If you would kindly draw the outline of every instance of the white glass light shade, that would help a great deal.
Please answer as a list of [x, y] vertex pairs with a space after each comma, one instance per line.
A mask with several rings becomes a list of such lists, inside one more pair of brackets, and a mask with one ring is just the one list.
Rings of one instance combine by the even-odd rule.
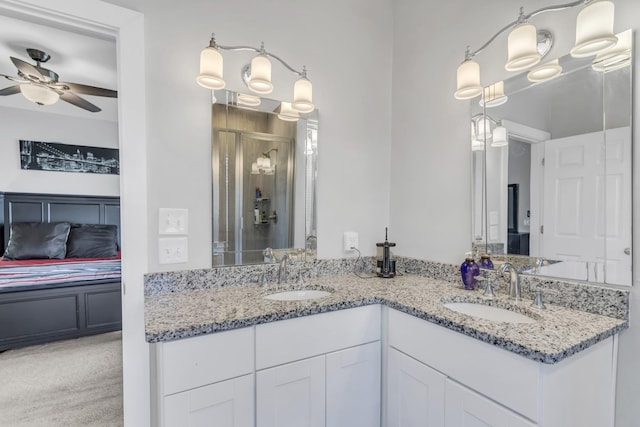
[[292, 104], [292, 108], [302, 113], [309, 113], [313, 111], [315, 107], [312, 101], [312, 84], [306, 77], [302, 77], [297, 80], [294, 86], [294, 99]]
[[270, 158], [262, 156], [257, 159], [257, 165], [259, 169], [270, 169], [271, 165]]
[[253, 107], [258, 106], [261, 104], [261, 100], [258, 96], [250, 95], [251, 94], [238, 93], [237, 96], [237, 100], [238, 104], [242, 104], [244, 105]]
[[508, 145], [507, 133], [507, 129], [505, 127], [501, 126], [497, 126], [493, 131], [493, 140], [491, 144], [492, 147], [502, 147]]
[[253, 162], [251, 166], [251, 174], [256, 175], [260, 173], [259, 170], [257, 163], [258, 162]]
[[606, 72], [622, 68], [630, 65], [632, 54], [632, 30], [628, 30], [624, 32], [617, 34], [618, 41], [615, 45], [597, 54], [593, 64], [593, 68], [595, 71]]
[[218, 49], [208, 46], [201, 51], [200, 60], [200, 72], [196, 79], [198, 84], [203, 87], [214, 90], [223, 89], [226, 84], [223, 78], [223, 59]]
[[470, 59], [463, 62], [457, 69], [457, 89], [454, 95], [456, 99], [464, 100], [474, 98], [482, 93], [482, 87], [480, 84], [480, 69], [478, 63]]
[[562, 66], [559, 64], [559, 60], [556, 59], [547, 63], [537, 67], [531, 70], [527, 75], [528, 80], [532, 82], [541, 82], [553, 79], [561, 74], [563, 70]]
[[508, 71], [519, 71], [530, 67], [536, 64], [541, 60], [541, 56], [537, 49], [537, 32], [535, 26], [529, 23], [522, 23], [515, 26], [510, 33], [508, 37], [508, 59], [505, 68]]
[[278, 118], [284, 121], [297, 122], [299, 119], [299, 112], [292, 108], [292, 103], [282, 101], [280, 107], [280, 111], [278, 114]]
[[617, 37], [613, 34], [614, 18], [614, 5], [612, 1], [606, 0], [596, 0], [591, 2], [578, 14], [576, 28], [576, 41], [574, 46], [570, 52], [573, 57], [585, 57], [594, 55], [614, 45], [617, 41]]
[[483, 141], [486, 139], [487, 141], [492, 139], [491, 123], [489, 118], [485, 117], [481, 118], [477, 121], [477, 132], [476, 139]]
[[483, 141], [476, 139], [472, 139], [472, 143], [471, 145], [472, 151], [484, 151], [485, 145]]
[[251, 75], [247, 84], [252, 91], [261, 94], [270, 94], [273, 90], [273, 85], [271, 81], [271, 63], [267, 56], [261, 54], [254, 57], [251, 62]]
[[504, 92], [504, 81], [500, 81], [496, 83], [488, 86], [484, 88], [483, 92], [483, 96], [479, 103], [482, 106], [489, 108], [496, 107], [503, 104], [507, 102], [508, 98]]
[[26, 99], [39, 105], [51, 105], [57, 102], [59, 98], [59, 94], [56, 92], [48, 88], [48, 87], [30, 84], [21, 84], [20, 87], [21, 92]]

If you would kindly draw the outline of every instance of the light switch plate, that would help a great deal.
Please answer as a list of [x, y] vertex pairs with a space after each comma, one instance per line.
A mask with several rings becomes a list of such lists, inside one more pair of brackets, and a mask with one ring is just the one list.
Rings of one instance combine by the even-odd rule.
[[159, 238], [159, 242], [158, 246], [159, 250], [159, 264], [171, 264], [184, 263], [188, 262], [188, 241], [187, 237], [166, 237], [164, 238]]
[[159, 234], [164, 235], [184, 235], [188, 234], [188, 209], [159, 208]]

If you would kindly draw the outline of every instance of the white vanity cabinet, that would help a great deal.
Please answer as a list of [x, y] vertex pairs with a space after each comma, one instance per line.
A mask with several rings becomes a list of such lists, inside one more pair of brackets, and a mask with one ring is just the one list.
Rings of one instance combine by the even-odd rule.
[[380, 341], [381, 318], [379, 305], [375, 305], [299, 318], [256, 326], [256, 387], [257, 427], [299, 427], [306, 426], [359, 427], [374, 427], [380, 425], [381, 352]]
[[[564, 427], [568, 426], [597, 427], [613, 426], [616, 365], [616, 342], [613, 336], [556, 364], [542, 364], [395, 310], [384, 308], [388, 323], [387, 372], [387, 426], [433, 426], [462, 427], [466, 426], [523, 427], [541, 426], [546, 427]], [[445, 423], [434, 421], [424, 422], [426, 414], [416, 414], [417, 421], [409, 420], [399, 424], [397, 414], [411, 397], [398, 398], [397, 394], [410, 395], [405, 387], [413, 387], [419, 396], [411, 405], [428, 406], [431, 413], [444, 412]], [[438, 388], [445, 396], [443, 405], [440, 393], [432, 388]]]
[[152, 363], [155, 373], [152, 377], [153, 402], [152, 420], [153, 426], [168, 427], [211, 427], [215, 426], [238, 427], [252, 427], [254, 422], [254, 329], [251, 327], [174, 341], [154, 344], [151, 351]]

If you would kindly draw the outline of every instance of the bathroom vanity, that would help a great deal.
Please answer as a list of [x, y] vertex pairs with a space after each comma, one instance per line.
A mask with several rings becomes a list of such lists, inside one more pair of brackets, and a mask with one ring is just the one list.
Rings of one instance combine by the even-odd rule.
[[[460, 426], [475, 419], [491, 426], [613, 426], [618, 331], [627, 327], [627, 320], [550, 305], [546, 311], [513, 304], [504, 297], [486, 302], [479, 292], [463, 291], [460, 286], [442, 280], [406, 275], [392, 281], [381, 279], [361, 280], [350, 274], [313, 280], [305, 286], [332, 290], [330, 295], [320, 299], [296, 301], [274, 301], [263, 298], [275, 290], [254, 285], [157, 293], [146, 297], [147, 341], [152, 342], [154, 425], [305, 426]], [[533, 323], [509, 323], [492, 321], [451, 311], [442, 304], [451, 301], [488, 304], [516, 311], [533, 319]]]

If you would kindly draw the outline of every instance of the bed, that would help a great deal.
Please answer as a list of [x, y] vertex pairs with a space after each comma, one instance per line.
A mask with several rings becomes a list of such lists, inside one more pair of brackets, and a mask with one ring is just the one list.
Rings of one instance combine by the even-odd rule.
[[[81, 251], [71, 255], [72, 243], [69, 239], [68, 252], [59, 259], [13, 259], [0, 261], [0, 351], [59, 340], [121, 330], [121, 287], [119, 246], [120, 238], [120, 213], [119, 198], [115, 197], [12, 193], [0, 193], [0, 235], [1, 253], [15, 255], [19, 231], [28, 236], [31, 231], [46, 227], [68, 227], [64, 239], [83, 235], [84, 231], [108, 230], [115, 238], [118, 251], [114, 256], [97, 256], [83, 257]], [[10, 240], [13, 228], [14, 240]]]

